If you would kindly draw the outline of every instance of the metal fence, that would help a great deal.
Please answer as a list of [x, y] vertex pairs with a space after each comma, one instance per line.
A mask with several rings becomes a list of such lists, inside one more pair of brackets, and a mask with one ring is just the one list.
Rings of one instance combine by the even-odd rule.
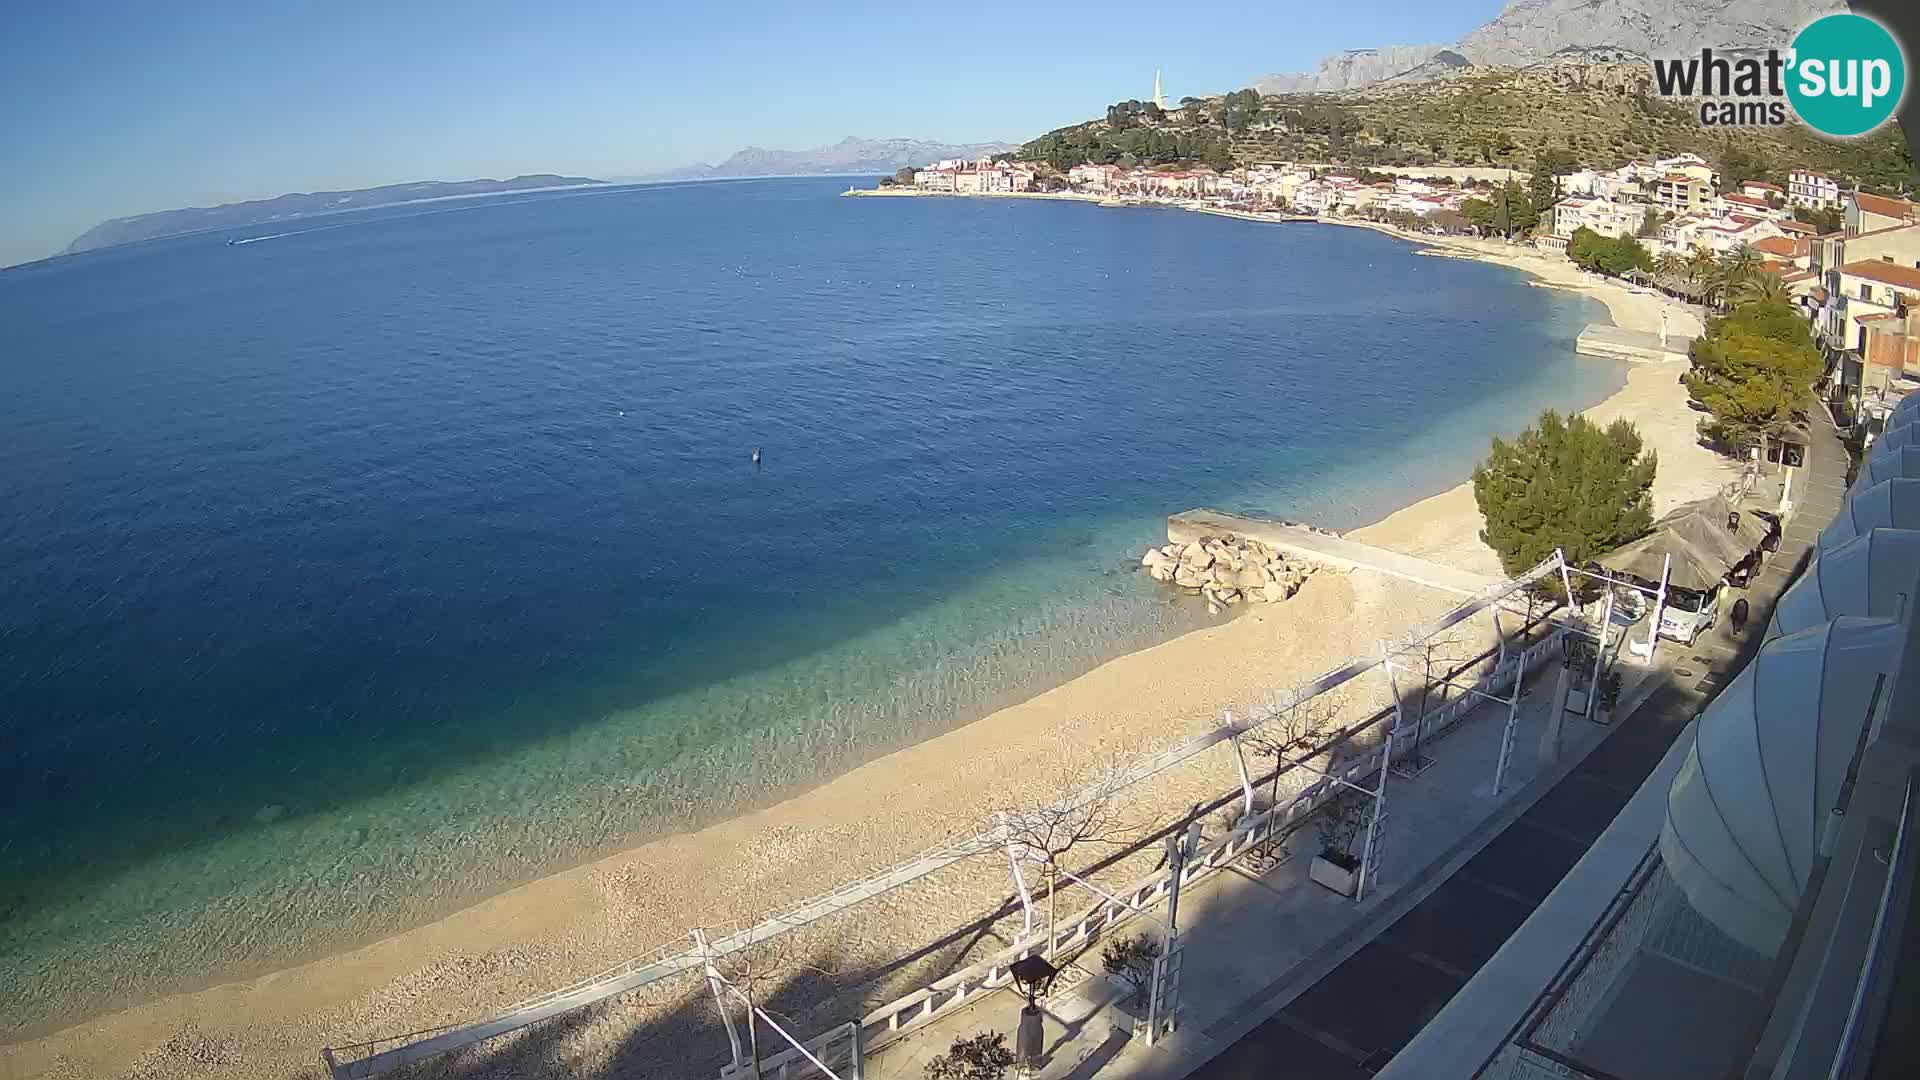
[[[358, 1080], [463, 1048], [667, 979], [702, 970], [710, 960], [740, 951], [845, 910], [1001, 844], [990, 832], [934, 846], [902, 863], [841, 886], [713, 940], [703, 949], [674, 941], [561, 988], [523, 1001], [483, 1021], [329, 1047], [320, 1056], [335, 1080]], [[1538, 583], [1563, 576], [1564, 562], [1557, 553], [1534, 569], [1468, 596], [1441, 617], [1382, 645], [1381, 654], [1353, 658], [1283, 693], [1270, 695], [1249, 710], [1244, 724], [1227, 724], [1119, 770], [1101, 791], [1078, 791], [1055, 805], [1068, 806], [1118, 790], [1183, 763], [1383, 664], [1385, 658], [1411, 649], [1484, 611], [1497, 611], [1515, 595], [1530, 596]], [[868, 1050], [919, 1026], [983, 993], [1009, 985], [1006, 965], [1046, 945], [1051, 928], [1036, 928], [1002, 953], [946, 977], [871, 1012], [859, 1022]], [[1255, 848], [1289, 833], [1330, 799], [1338, 785], [1323, 777], [1283, 804], [1249, 816], [1186, 864], [1186, 881], [1196, 880]], [[1163, 896], [1168, 884], [1164, 870], [1121, 895], [1131, 906], [1102, 903], [1061, 924], [1065, 935], [1054, 945], [1079, 951]], [[1497, 656], [1498, 662], [1478, 683], [1477, 690], [1495, 694], [1559, 649], [1557, 628], [1523, 650], [1493, 649], [1455, 668], [1445, 678], [1471, 671]], [[1451, 727], [1477, 704], [1473, 694], [1463, 694], [1411, 721], [1414, 745]], [[1383, 748], [1375, 747], [1339, 767], [1338, 776], [1353, 784], [1380, 771]], [[1347, 746], [1399, 713], [1392, 705], [1335, 735]], [[1551, 611], [1528, 599], [1518, 641], [1551, 624]], [[762, 1060], [763, 1069], [811, 1069], [797, 1049]], [[1214, 804], [1222, 805], [1245, 793], [1236, 790]], [[1404, 745], [1386, 765], [1402, 760]]]

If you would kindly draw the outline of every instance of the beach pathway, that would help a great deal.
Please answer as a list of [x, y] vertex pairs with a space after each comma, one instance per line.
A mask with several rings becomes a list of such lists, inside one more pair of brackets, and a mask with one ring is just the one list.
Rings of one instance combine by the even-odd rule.
[[1428, 587], [1465, 595], [1473, 595], [1495, 584], [1496, 579], [1299, 525], [1247, 518], [1207, 508], [1199, 508], [1170, 516], [1168, 528], [1169, 543], [1187, 543], [1208, 535], [1232, 534], [1258, 541], [1274, 549], [1312, 563], [1343, 570], [1370, 569]]

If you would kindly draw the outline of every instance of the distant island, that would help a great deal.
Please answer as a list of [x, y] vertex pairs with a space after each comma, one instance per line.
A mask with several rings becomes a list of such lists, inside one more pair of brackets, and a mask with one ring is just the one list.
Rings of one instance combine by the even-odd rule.
[[1014, 145], [1003, 143], [955, 144], [911, 139], [865, 139], [849, 136], [836, 144], [796, 151], [749, 147], [737, 152], [718, 165], [698, 164], [629, 179], [651, 182], [792, 175], [865, 174], [890, 174], [906, 166], [920, 166], [944, 159], [985, 157], [1010, 151]]
[[361, 209], [440, 198], [604, 184], [604, 180], [535, 173], [505, 180], [429, 181], [395, 184], [363, 189], [285, 194], [272, 198], [205, 207], [160, 211], [108, 220], [84, 232], [63, 251], [68, 254], [133, 242], [204, 231], [248, 226], [352, 209]]

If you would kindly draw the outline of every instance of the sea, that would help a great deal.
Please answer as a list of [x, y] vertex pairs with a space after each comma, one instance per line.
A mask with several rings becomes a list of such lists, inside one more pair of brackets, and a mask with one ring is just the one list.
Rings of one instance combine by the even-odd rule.
[[1014, 703], [1113, 658], [1229, 617], [1144, 578], [1137, 561], [1174, 512], [1202, 505], [1350, 529], [1463, 480], [1492, 437], [1517, 432], [1544, 408], [1581, 409], [1623, 385], [1623, 365], [1573, 355], [1574, 336], [1605, 309], [1496, 265], [1421, 256], [1414, 244], [1355, 228], [1029, 200], [841, 198], [845, 178], [616, 187], [403, 206], [134, 244], [0, 271], [0, 1038], [20, 1037], [173, 991], [274, 968], [369, 941], [642, 839], [719, 818]]

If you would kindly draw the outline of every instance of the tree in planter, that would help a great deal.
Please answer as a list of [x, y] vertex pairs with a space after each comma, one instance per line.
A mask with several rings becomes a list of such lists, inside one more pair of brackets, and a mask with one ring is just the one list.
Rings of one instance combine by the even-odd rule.
[[956, 1038], [947, 1052], [928, 1061], [925, 1070], [925, 1080], [1001, 1080], [1015, 1064], [1015, 1054], [1006, 1044], [1006, 1034], [997, 1032], [983, 1032], [973, 1036]]
[[1143, 1001], [1153, 976], [1154, 966], [1162, 952], [1161, 945], [1144, 933], [1133, 937], [1114, 940], [1103, 949], [1101, 956], [1102, 966], [1107, 974], [1120, 977], [1132, 988], [1129, 1004], [1138, 1005]]
[[1325, 803], [1316, 816], [1316, 828], [1320, 846], [1320, 856], [1349, 872], [1357, 872], [1361, 866], [1360, 840], [1370, 820], [1373, 809], [1373, 800], [1363, 793], [1343, 786], [1340, 791]]
[[1532, 568], [1560, 548], [1569, 563], [1580, 564], [1645, 533], [1652, 524], [1650, 490], [1657, 464], [1654, 452], [1645, 450], [1636, 427], [1622, 419], [1602, 430], [1578, 415], [1566, 419], [1548, 409], [1536, 424], [1511, 442], [1495, 438], [1489, 456], [1473, 473], [1474, 496], [1487, 524], [1480, 537], [1494, 550], [1510, 575]]

